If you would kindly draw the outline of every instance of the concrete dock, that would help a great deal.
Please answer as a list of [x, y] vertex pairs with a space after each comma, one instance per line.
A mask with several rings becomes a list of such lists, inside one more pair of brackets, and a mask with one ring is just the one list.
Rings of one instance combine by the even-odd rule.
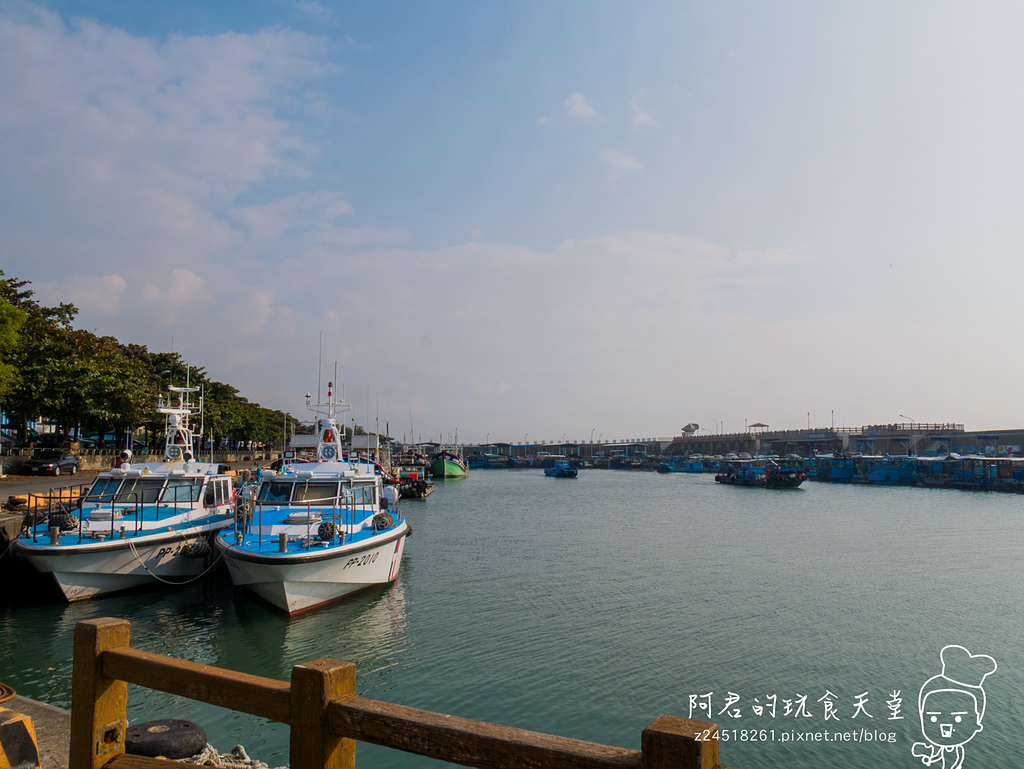
[[69, 759], [71, 713], [65, 710], [21, 696], [16, 695], [0, 704], [0, 708], [27, 716], [32, 720], [39, 754], [40, 765], [42, 769], [68, 769]]

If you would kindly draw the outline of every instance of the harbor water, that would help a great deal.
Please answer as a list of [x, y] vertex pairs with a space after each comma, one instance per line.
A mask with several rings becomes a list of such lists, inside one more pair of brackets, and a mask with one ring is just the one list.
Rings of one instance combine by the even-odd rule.
[[[921, 767], [912, 745], [924, 741], [917, 699], [923, 683], [943, 672], [940, 651], [953, 644], [992, 658], [999, 667], [984, 680], [983, 728], [964, 747], [966, 767], [1019, 768], [1019, 726], [1024, 723], [1023, 498], [1019, 495], [805, 483], [801, 489], [783, 491], [719, 486], [707, 475], [584, 470], [577, 480], [546, 478], [541, 470], [477, 470], [464, 480], [445, 482], [428, 498], [401, 503], [414, 529], [398, 581], [291, 620], [242, 591], [233, 591], [225, 572], [189, 586], [149, 590], [68, 605], [56, 600], [18, 600], [0, 607], [0, 680], [27, 697], [70, 707], [72, 631], [79, 620], [107, 616], [131, 619], [133, 647], [287, 681], [292, 665], [323, 657], [353, 661], [360, 695], [433, 711], [639, 750], [642, 729], [663, 713], [714, 721], [720, 726], [722, 763], [736, 768]], [[238, 744], [274, 767], [288, 762], [286, 726], [131, 686], [128, 715], [132, 722], [174, 717], [197, 721], [222, 752]], [[438, 766], [436, 761], [360, 744], [356, 764], [374, 768]]]

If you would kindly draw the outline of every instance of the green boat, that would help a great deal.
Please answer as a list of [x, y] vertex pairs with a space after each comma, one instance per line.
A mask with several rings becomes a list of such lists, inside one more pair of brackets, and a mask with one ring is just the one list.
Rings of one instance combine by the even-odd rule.
[[432, 477], [444, 479], [449, 478], [463, 478], [468, 474], [468, 468], [466, 462], [458, 452], [450, 449], [441, 449], [431, 456], [430, 468]]

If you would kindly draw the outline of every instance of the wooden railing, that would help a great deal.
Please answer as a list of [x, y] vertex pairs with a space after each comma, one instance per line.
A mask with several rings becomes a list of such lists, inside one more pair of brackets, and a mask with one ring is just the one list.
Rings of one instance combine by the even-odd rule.
[[715, 734], [715, 725], [673, 716], [661, 716], [643, 730], [639, 752], [414, 709], [357, 696], [355, 664], [323, 658], [293, 667], [289, 683], [176, 659], [131, 648], [129, 621], [106, 618], [79, 622], [74, 632], [71, 737], [68, 769], [175, 769], [177, 763], [125, 754], [127, 683], [131, 683], [290, 725], [289, 762], [291, 769], [355, 769], [355, 741], [359, 740], [467, 766], [489, 769], [719, 769], [718, 740], [698, 741], [698, 734]]

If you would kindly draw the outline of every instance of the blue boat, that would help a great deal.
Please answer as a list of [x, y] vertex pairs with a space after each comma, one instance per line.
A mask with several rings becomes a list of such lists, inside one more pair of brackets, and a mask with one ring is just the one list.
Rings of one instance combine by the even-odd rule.
[[864, 455], [855, 458], [851, 478], [851, 483], [877, 485], [912, 485], [914, 481], [914, 470], [913, 457], [899, 455], [895, 456], [874, 456]]
[[847, 455], [835, 453], [831, 455], [824, 454], [815, 456], [813, 460], [813, 467], [812, 476], [814, 480], [837, 483], [848, 483], [852, 481], [854, 466], [854, 459]]
[[544, 472], [546, 476], [560, 478], [577, 478], [578, 474], [578, 469], [571, 466], [569, 460], [561, 459], [557, 459], [551, 467], [545, 467]]
[[391, 583], [398, 575], [405, 542], [412, 529], [396, 506], [399, 494], [394, 486], [384, 484], [384, 475], [375, 463], [344, 455], [335, 416], [337, 404], [332, 399], [329, 385], [326, 411], [316, 406], [318, 443], [314, 463], [285, 464], [280, 471], [263, 473], [253, 495], [245, 498], [237, 508], [234, 525], [214, 538], [216, 547], [223, 554], [233, 584], [247, 588], [290, 615], [303, 612], [373, 585]]
[[132, 464], [130, 449], [123, 452], [116, 468], [99, 473], [77, 507], [62, 505], [40, 518], [35, 518], [13, 546], [41, 573], [51, 574], [67, 601], [75, 601], [149, 584], [181, 584], [192, 581], [212, 568], [210, 537], [231, 523], [234, 499], [233, 477], [221, 472], [218, 465], [194, 460], [192, 418], [202, 413], [202, 399], [195, 405], [191, 399], [199, 388], [171, 386], [169, 401], [159, 400], [156, 411], [165, 417], [164, 461]]
[[662, 473], [700, 473], [707, 472], [704, 456], [695, 455], [687, 458], [681, 463], [663, 462], [656, 467], [657, 472]]

